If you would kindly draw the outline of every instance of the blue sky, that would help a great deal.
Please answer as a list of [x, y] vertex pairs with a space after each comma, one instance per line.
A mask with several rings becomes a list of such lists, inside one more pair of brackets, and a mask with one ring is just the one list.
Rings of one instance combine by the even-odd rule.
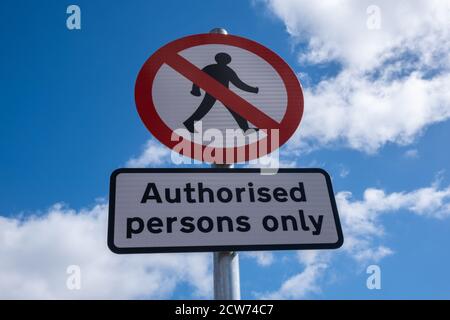
[[[147, 166], [162, 167], [172, 166], [167, 150], [150, 136], [137, 114], [134, 101], [134, 85], [137, 74], [144, 61], [163, 44], [186, 35], [208, 32], [212, 27], [223, 26], [231, 33], [255, 40], [277, 52], [299, 76], [305, 89], [305, 116], [297, 135], [281, 152], [281, 162], [300, 167], [322, 167], [330, 173], [344, 219], [344, 236], [356, 245], [331, 252], [298, 253], [286, 251], [253, 256], [241, 255], [241, 288], [243, 298], [275, 297], [284, 299], [399, 298], [450, 298], [450, 251], [445, 248], [450, 241], [450, 153], [447, 147], [450, 134], [450, 97], [444, 88], [450, 76], [448, 13], [423, 2], [392, 4], [387, 1], [362, 2], [342, 5], [330, 4], [320, 9], [305, 1], [135, 1], [127, 3], [95, 0], [73, 2], [81, 8], [81, 30], [67, 30], [66, 23], [68, 1], [3, 1], [0, 16], [1, 35], [0, 158], [0, 240], [0, 297], [26, 297], [181, 298], [210, 297], [210, 256], [200, 254], [158, 258], [148, 256], [118, 257], [107, 251], [104, 224], [110, 172], [135, 158]], [[81, 265], [83, 288], [76, 292], [65, 289], [66, 265]], [[366, 268], [372, 264], [380, 265], [382, 273], [382, 290], [368, 290]], [[366, 8], [373, 3], [379, 7], [381, 29], [371, 30], [365, 23], [374, 13]], [[128, 277], [142, 286], [125, 283]], [[144, 155], [150, 147], [154, 158]], [[77, 230], [87, 237], [81, 242]]]

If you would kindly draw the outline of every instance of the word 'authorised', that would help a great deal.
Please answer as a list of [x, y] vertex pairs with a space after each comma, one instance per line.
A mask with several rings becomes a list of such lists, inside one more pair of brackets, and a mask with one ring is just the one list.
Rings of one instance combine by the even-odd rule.
[[222, 187], [215, 190], [207, 187], [200, 181], [195, 188], [191, 183], [186, 183], [184, 188], [158, 188], [156, 183], [150, 182], [147, 186], [141, 200], [141, 204], [154, 201], [158, 203], [180, 203], [184, 202], [191, 203], [202, 203], [207, 202], [211, 203], [218, 202], [228, 203], [233, 201], [238, 202], [269, 202], [273, 200], [280, 202], [286, 202], [290, 200], [297, 202], [306, 202], [305, 189], [303, 183], [299, 181], [298, 185], [288, 189], [281, 187], [276, 187], [272, 189], [267, 187], [254, 187], [253, 183], [249, 182], [246, 187], [238, 187], [234, 188]]

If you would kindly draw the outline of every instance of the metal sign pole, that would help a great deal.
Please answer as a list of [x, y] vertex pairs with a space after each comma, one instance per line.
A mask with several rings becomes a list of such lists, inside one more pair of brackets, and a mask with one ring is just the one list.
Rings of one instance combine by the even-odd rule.
[[[240, 285], [239, 262], [239, 256], [237, 252], [233, 251], [225, 251], [221, 252], [213, 252], [213, 266], [214, 288], [214, 300], [240, 300]], [[224, 28], [215, 28], [210, 31], [210, 33], [229, 34]], [[220, 165], [218, 164], [213, 164], [212, 168], [230, 168], [232, 165], [224, 164]]]
[[240, 300], [240, 290], [239, 267], [239, 257], [237, 252], [233, 251], [227, 251], [223, 252], [214, 252], [214, 299], [217, 300]]
[[[239, 261], [239, 254], [235, 251], [225, 251], [221, 252], [213, 252], [213, 266], [214, 288], [214, 300], [240, 300], [240, 284]], [[221, 165], [213, 164], [212, 168], [228, 168], [232, 165], [225, 164]]]

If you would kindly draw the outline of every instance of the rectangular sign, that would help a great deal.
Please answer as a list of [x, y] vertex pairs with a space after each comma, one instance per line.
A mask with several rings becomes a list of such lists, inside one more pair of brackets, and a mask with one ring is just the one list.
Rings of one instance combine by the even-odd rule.
[[279, 169], [278, 173], [271, 175], [262, 175], [260, 169], [232, 169], [212, 168], [210, 169], [118, 169], [112, 173], [110, 187], [108, 233], [108, 246], [114, 253], [144, 253], [257, 250], [308, 249], [332, 249], [340, 247], [343, 243], [343, 237], [330, 178], [323, 169]]

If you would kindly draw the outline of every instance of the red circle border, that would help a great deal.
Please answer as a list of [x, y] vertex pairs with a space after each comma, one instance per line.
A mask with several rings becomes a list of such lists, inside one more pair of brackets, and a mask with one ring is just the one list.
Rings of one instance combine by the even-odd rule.
[[[231, 151], [234, 155], [231, 162], [225, 161], [223, 163], [234, 163], [238, 154], [245, 154], [243, 161], [250, 161], [271, 153], [284, 144], [294, 134], [300, 123], [304, 109], [304, 98], [300, 82], [295, 74], [283, 59], [271, 50], [256, 42], [239, 36], [218, 34], [197, 34], [175, 40], [158, 49], [143, 65], [137, 76], [135, 87], [135, 100], [138, 112], [145, 126], [159, 141], [171, 149], [180, 142], [172, 140], [173, 130], [167, 126], [156, 111], [151, 92], [154, 79], [160, 67], [164, 64], [165, 57], [169, 54], [177, 53], [190, 47], [209, 44], [219, 44], [235, 46], [258, 55], [275, 69], [281, 78], [285, 86], [287, 94], [287, 108], [279, 127], [279, 142], [278, 146], [272, 146], [269, 131], [268, 137], [255, 143], [267, 143], [267, 151], [262, 154], [258, 151], [256, 157], [250, 154], [250, 144], [239, 147], [229, 148], [215, 148], [190, 142], [191, 146], [191, 155], [179, 153], [200, 161], [206, 161], [203, 157], [205, 149], [208, 148], [216, 154], [214, 148], [219, 150], [225, 158]], [[197, 153], [192, 151], [201, 147], [200, 159]]]

